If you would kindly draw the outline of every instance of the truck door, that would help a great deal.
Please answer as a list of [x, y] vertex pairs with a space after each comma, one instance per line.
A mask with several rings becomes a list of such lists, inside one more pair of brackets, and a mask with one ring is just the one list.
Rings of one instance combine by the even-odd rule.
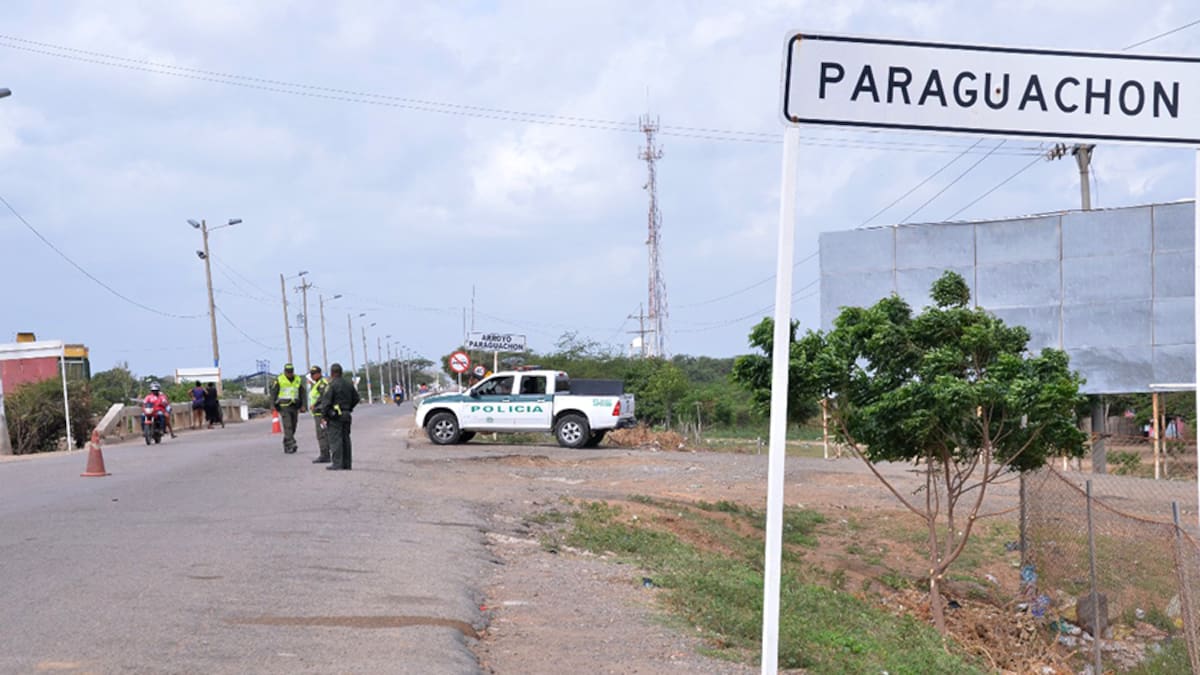
[[531, 431], [546, 431], [550, 430], [553, 411], [553, 396], [547, 392], [547, 377], [543, 375], [521, 375], [518, 394], [514, 398], [513, 411], [514, 426], [516, 430]]
[[467, 404], [465, 415], [465, 426], [470, 429], [483, 430], [512, 430], [513, 422], [511, 410], [513, 398], [512, 389], [515, 379], [512, 375], [493, 377], [485, 380], [474, 388]]

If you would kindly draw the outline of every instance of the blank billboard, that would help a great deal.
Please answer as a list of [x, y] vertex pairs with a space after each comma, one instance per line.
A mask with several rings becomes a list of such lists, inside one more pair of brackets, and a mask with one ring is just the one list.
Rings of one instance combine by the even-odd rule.
[[1011, 324], [1025, 325], [1031, 336], [1030, 348], [1057, 347], [1069, 353], [1072, 367], [1085, 377], [1084, 393], [1150, 392], [1150, 384], [1191, 383], [1194, 379], [1194, 330], [1193, 201], [1112, 209], [1068, 212], [991, 221], [905, 225], [822, 233], [819, 239], [821, 275], [821, 325], [826, 330], [843, 306], [867, 306], [894, 292], [918, 310], [929, 304], [929, 285], [947, 269], [960, 273], [972, 288], [973, 301]]

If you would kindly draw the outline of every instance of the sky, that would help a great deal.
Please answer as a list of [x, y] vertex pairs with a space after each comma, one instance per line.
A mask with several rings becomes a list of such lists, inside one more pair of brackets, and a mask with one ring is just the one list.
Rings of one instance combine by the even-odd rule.
[[[321, 363], [319, 299], [323, 298], [328, 361], [350, 362], [348, 316], [360, 364], [364, 327], [372, 362], [379, 348], [437, 359], [462, 344], [463, 330], [525, 334], [532, 349], [550, 351], [566, 332], [626, 351], [647, 298], [647, 172], [638, 118], [648, 114], [660, 121], [658, 181], [669, 353], [720, 356], [747, 353], [747, 333], [773, 306], [782, 144], [780, 81], [785, 39], [792, 30], [1012, 46], [1115, 51], [1199, 20], [1200, 7], [1185, 1], [1052, 0], [993, 2], [889, 0], [714, 2], [371, 2], [240, 0], [7, 0], [0, 9], [0, 85], [13, 91], [0, 109], [0, 343], [21, 331], [89, 346], [93, 373], [124, 363], [143, 376], [211, 365], [212, 353], [201, 237], [186, 221], [243, 222], [209, 234], [222, 371], [227, 377], [255, 371], [263, 359], [276, 371], [287, 358], [279, 275], [285, 275], [294, 362], [306, 362], [300, 283], [308, 279], [309, 362]], [[793, 314], [805, 329], [819, 326], [817, 233], [872, 225], [1002, 217], [1077, 208], [1080, 190], [1074, 161], [1034, 161], [1049, 145], [1014, 139], [985, 157], [996, 143], [973, 136], [804, 128], [798, 194]], [[1099, 144], [1093, 161], [1093, 206], [1108, 207], [1191, 198], [1195, 186], [1191, 150]], [[1135, 52], [1200, 56], [1200, 24], [1132, 48]]]

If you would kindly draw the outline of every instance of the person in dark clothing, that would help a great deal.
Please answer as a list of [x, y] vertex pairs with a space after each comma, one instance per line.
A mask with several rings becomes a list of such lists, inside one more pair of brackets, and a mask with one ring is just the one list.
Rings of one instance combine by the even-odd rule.
[[209, 429], [213, 428], [213, 424], [220, 424], [223, 429], [224, 427], [217, 390], [215, 384], [210, 382], [204, 390], [204, 409], [206, 416]]
[[331, 463], [327, 470], [352, 470], [351, 434], [351, 413], [360, 400], [357, 388], [350, 382], [342, 377], [343, 373], [341, 364], [335, 363], [330, 366], [330, 378], [329, 383], [316, 404], [322, 419], [326, 425], [331, 457]]

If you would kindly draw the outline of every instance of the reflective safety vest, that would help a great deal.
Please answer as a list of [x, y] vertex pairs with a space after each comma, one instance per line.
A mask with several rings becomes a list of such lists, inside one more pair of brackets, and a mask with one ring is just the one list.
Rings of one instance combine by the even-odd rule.
[[278, 389], [278, 401], [283, 402], [294, 403], [299, 401], [301, 388], [303, 383], [303, 378], [297, 377], [290, 381], [286, 375], [282, 374], [277, 377]]
[[320, 416], [315, 406], [328, 385], [328, 379], [323, 378], [315, 382], [310, 383], [309, 392], [309, 402], [308, 407], [314, 416]]

